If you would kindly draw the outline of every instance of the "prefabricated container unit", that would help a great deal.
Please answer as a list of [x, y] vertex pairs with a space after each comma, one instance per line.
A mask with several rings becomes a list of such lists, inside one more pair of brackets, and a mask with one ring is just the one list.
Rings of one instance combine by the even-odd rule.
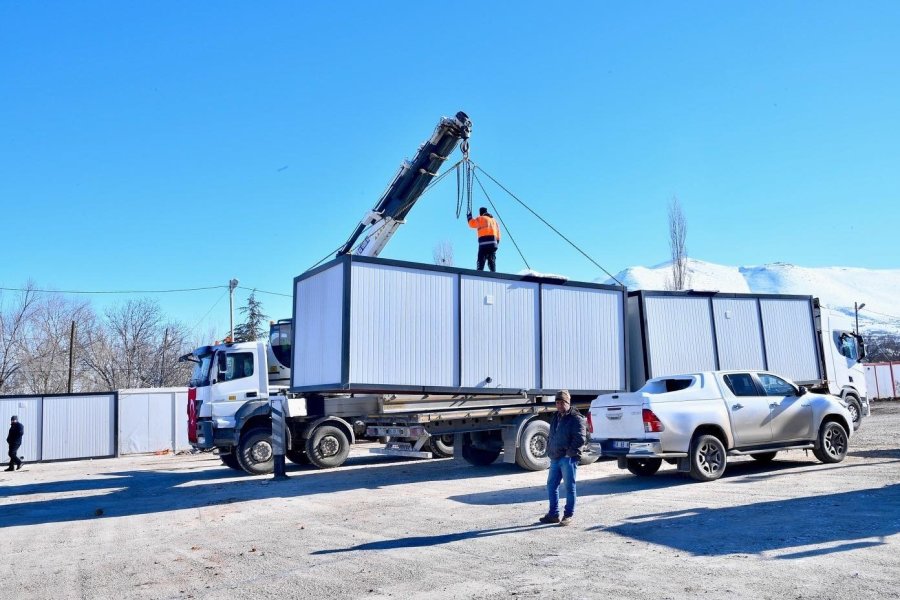
[[626, 388], [625, 288], [588, 283], [555, 281], [423, 264], [346, 255], [294, 279], [293, 360], [291, 390], [297, 392], [398, 392], [468, 394], [550, 394], [563, 387], [578, 395], [622, 391]]
[[803, 385], [818, 385], [824, 381], [822, 358], [815, 325], [813, 300], [811, 296], [782, 295], [730, 294], [707, 292], [672, 292], [639, 290], [628, 293], [628, 325], [630, 376], [631, 389], [638, 389], [649, 379], [662, 376], [710, 370], [747, 369], [772, 371]]
[[871, 363], [865, 365], [865, 369], [867, 388], [870, 400], [889, 399], [900, 398], [900, 362], [881, 362], [879, 363]]

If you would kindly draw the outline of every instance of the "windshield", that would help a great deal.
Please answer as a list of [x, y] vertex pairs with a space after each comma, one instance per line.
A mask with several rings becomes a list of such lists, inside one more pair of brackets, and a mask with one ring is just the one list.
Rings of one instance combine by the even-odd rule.
[[211, 353], [197, 357], [197, 362], [195, 362], [193, 371], [189, 383], [189, 387], [202, 387], [210, 385], [210, 368], [212, 364], [213, 354]]
[[286, 367], [291, 367], [291, 349], [292, 341], [291, 337], [292, 327], [292, 322], [288, 320], [286, 321], [280, 321], [271, 325], [269, 340], [272, 352], [280, 364]]

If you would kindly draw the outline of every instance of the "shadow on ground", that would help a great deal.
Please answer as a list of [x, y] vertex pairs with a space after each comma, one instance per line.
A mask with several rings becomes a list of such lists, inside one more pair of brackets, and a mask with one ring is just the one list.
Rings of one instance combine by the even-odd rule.
[[402, 548], [409, 548], [428, 547], [460, 541], [521, 532], [550, 527], [553, 525], [537, 524], [529, 524], [500, 528], [468, 531], [450, 534], [427, 536], [415, 536], [390, 540], [385, 540], [360, 544], [356, 546], [346, 548], [312, 551], [311, 555], [317, 555], [369, 550], [386, 550]]
[[[366, 466], [365, 469], [342, 468], [322, 471], [309, 467], [288, 467], [289, 480], [276, 482], [270, 477], [250, 477], [210, 461], [204, 461], [201, 466], [167, 470], [136, 470], [101, 474], [88, 479], [1, 486], [0, 493], [4, 497], [16, 497], [15, 502], [0, 508], [0, 528], [164, 512], [271, 498], [290, 498], [360, 489], [377, 489], [385, 486], [491, 476], [516, 472], [516, 466], [500, 463], [479, 469], [450, 459], [411, 462], [407, 460], [378, 457], [354, 457], [347, 461], [347, 466]], [[90, 495], [44, 499], [39, 497], [44, 494], [76, 494], [80, 492]]]

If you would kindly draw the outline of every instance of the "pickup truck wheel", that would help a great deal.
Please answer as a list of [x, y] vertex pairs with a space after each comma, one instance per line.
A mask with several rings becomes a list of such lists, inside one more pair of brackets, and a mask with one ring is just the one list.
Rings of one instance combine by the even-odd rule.
[[346, 459], [350, 450], [350, 445], [347, 436], [337, 427], [329, 425], [324, 425], [316, 428], [307, 441], [306, 453], [311, 463], [320, 468], [333, 468], [341, 465]]
[[295, 464], [300, 465], [306, 465], [310, 464], [310, 460], [307, 455], [305, 451], [301, 450], [288, 450], [286, 453], [286, 457]]
[[521, 435], [516, 453], [516, 464], [526, 470], [536, 471], [548, 469], [551, 461], [547, 455], [550, 425], [544, 420], [535, 420], [526, 425]]
[[772, 461], [777, 454], [777, 450], [772, 452], [768, 452], [755, 454], [750, 455], [753, 459], [761, 463], [768, 463]]
[[453, 434], [432, 436], [429, 439], [429, 445], [434, 458], [445, 458], [453, 456]]
[[862, 415], [862, 410], [858, 398], [852, 394], [847, 394], [844, 399], [848, 406], [848, 410], [851, 416], [854, 431], [858, 431], [861, 427]]
[[710, 435], [700, 435], [693, 440], [690, 452], [691, 467], [690, 476], [697, 481], [706, 482], [716, 480], [724, 473], [727, 459], [724, 445], [717, 437]]
[[818, 445], [813, 450], [815, 457], [823, 463], [837, 463], [842, 461], [846, 456], [848, 449], [848, 437], [844, 428], [838, 423], [834, 421], [828, 421], [821, 426], [818, 438]]
[[662, 459], [654, 458], [643, 458], [639, 459], [627, 459], [627, 469], [633, 474], [637, 476], [651, 476], [658, 471], [662, 463]]
[[274, 469], [273, 450], [271, 440], [271, 431], [266, 428], [254, 428], [243, 434], [234, 454], [241, 469], [252, 475], [260, 475], [272, 473]]
[[242, 468], [238, 462], [233, 449], [227, 453], [222, 453], [218, 455], [224, 465], [232, 469], [237, 470], [242, 470]]

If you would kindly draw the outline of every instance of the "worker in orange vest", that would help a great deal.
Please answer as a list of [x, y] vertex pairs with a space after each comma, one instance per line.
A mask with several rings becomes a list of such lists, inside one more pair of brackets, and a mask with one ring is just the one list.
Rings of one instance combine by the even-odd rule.
[[479, 247], [477, 259], [477, 270], [483, 270], [486, 261], [491, 272], [496, 272], [496, 252], [499, 246], [501, 236], [499, 227], [493, 216], [489, 213], [485, 207], [479, 207], [479, 218], [474, 218], [470, 212], [467, 216], [469, 227], [477, 230], [477, 234]]

